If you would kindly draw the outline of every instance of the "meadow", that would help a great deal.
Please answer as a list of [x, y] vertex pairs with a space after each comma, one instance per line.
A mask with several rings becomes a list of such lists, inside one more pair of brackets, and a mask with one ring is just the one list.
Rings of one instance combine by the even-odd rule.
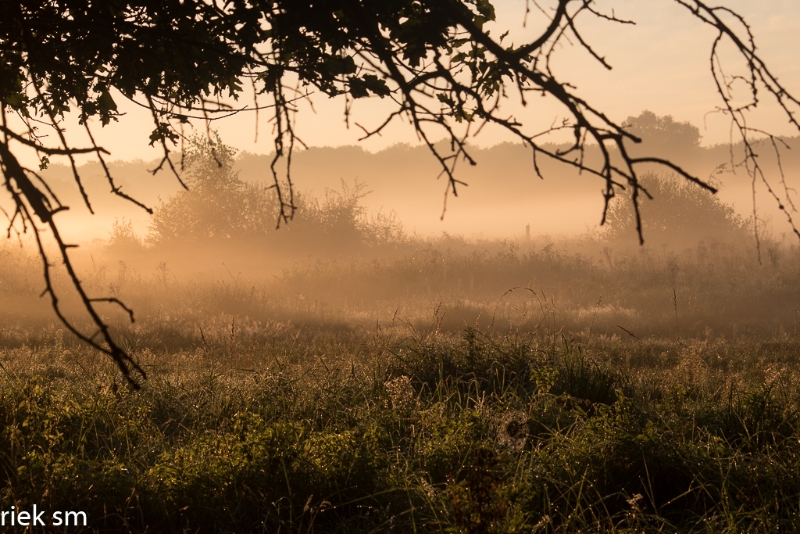
[[2, 509], [47, 511], [36, 531], [56, 530], [53, 511], [85, 512], [86, 527], [75, 514], [69, 532], [686, 532], [787, 532], [800, 528], [800, 406], [798, 388], [800, 345], [800, 253], [797, 246], [763, 242], [761, 263], [752, 244], [625, 249], [596, 237], [480, 242], [445, 236], [435, 239], [405, 238], [355, 254], [296, 260], [274, 275], [250, 275], [228, 269], [204, 279], [193, 279], [168, 262], [152, 267], [98, 255], [83, 276], [89, 290], [117, 295], [136, 311], [133, 325], [109, 310], [108, 318], [118, 338], [149, 374], [140, 391], [131, 390], [109, 362], [84, 347], [47, 314], [47, 302], [21, 313], [19, 303], [35, 302], [42, 286], [36, 259], [8, 246], [2, 250], [4, 323], [0, 330], [0, 412], [2, 416]]

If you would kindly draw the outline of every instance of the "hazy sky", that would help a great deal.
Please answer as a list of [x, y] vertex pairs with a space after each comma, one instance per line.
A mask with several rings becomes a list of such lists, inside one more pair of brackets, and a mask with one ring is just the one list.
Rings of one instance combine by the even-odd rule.
[[[709, 51], [716, 34], [698, 21], [674, 0], [597, 0], [596, 9], [638, 22], [634, 27], [588, 17], [579, 20], [585, 40], [614, 67], [608, 72], [580, 47], [565, 45], [555, 56], [553, 67], [558, 78], [576, 85], [579, 96], [618, 122], [648, 109], [659, 115], [672, 115], [677, 121], [688, 121], [700, 127], [706, 146], [727, 142], [731, 123], [719, 114], [707, 115], [720, 104], [709, 70]], [[752, 27], [763, 59], [789, 90], [800, 97], [800, 66], [795, 53], [800, 49], [800, 0], [715, 0], [742, 14]], [[110, 160], [153, 160], [161, 156], [158, 149], [147, 146], [152, 126], [150, 113], [126, 101], [120, 94], [115, 97], [125, 117], [103, 129], [95, 124], [95, 138], [112, 153]], [[357, 144], [362, 132], [355, 128], [346, 130], [343, 120], [343, 100], [314, 95], [314, 110], [303, 104], [295, 130], [309, 146], [337, 146]], [[442, 184], [430, 179], [432, 207], [427, 207], [416, 215], [400, 211], [401, 221], [420, 232], [466, 229], [465, 220], [476, 216], [467, 209], [470, 195], [480, 196], [476, 183], [458, 202], [451, 202], [446, 223], [440, 223]], [[255, 115], [247, 112], [213, 124], [226, 143], [253, 153], [270, 153], [273, 147], [267, 113], [261, 112], [259, 141], [255, 144]], [[510, 29], [509, 41], [517, 45], [536, 38], [549, 21], [532, 5], [526, 28], [523, 24], [526, 0], [494, 0], [499, 13], [493, 36]], [[534, 97], [526, 109], [514, 101], [503, 110], [524, 123], [531, 133], [545, 129], [563, 114], [561, 109]], [[765, 112], [752, 116], [749, 125], [780, 134], [796, 135], [768, 97], [761, 102]], [[399, 122], [379, 136], [361, 144], [373, 153], [399, 142], [419, 143], [411, 126]], [[375, 98], [358, 101], [354, 109], [354, 120], [367, 126], [380, 124], [388, 112], [387, 101]], [[558, 212], [589, 212], [588, 220], [567, 218], [580, 226], [599, 221], [602, 197], [598, 194], [591, 208], [558, 206]], [[514, 139], [504, 132], [487, 129], [472, 142], [484, 148]], [[93, 221], [75, 229], [84, 237], [108, 234], [106, 226]], [[537, 218], [525, 213], [512, 225], [519, 233], [526, 223], [533, 223], [538, 231], [553, 231], [540, 225]], [[566, 222], [536, 206], [537, 214], [565, 232]], [[85, 135], [72, 116], [65, 125], [73, 142]], [[472, 176], [471, 181], [496, 178], [497, 169], [479, 165], [480, 177]], [[28, 166], [36, 166], [33, 154], [17, 153]], [[142, 211], [137, 231], [146, 232], [148, 221]], [[729, 74], [742, 64], [729, 61], [727, 67]], [[393, 173], [377, 171], [368, 177], [387, 177]], [[383, 200], [383, 210], [400, 209]], [[539, 0], [540, 5], [554, 4], [554, 0]], [[752, 209], [749, 199], [741, 213]], [[308, 181], [299, 183], [301, 189], [310, 187]], [[431, 167], [431, 178], [439, 171]], [[75, 216], [81, 211], [76, 205]]]
[[[565, 46], [556, 57], [555, 71], [562, 79], [571, 81], [586, 100], [619, 122], [648, 108], [660, 116], [670, 114], [678, 121], [689, 121], [701, 128], [705, 145], [726, 142], [729, 134], [729, 121], [718, 114], [704, 118], [719, 102], [709, 71], [709, 52], [715, 33], [696, 21], [688, 11], [672, 0], [599, 0], [595, 6], [601, 11], [637, 21], [637, 26], [621, 25], [585, 17], [585, 39], [614, 66], [612, 71], [606, 71], [580, 48]], [[800, 49], [800, 3], [796, 0], [716, 0], [740, 12], [752, 26], [762, 55], [782, 82], [796, 95], [800, 93], [800, 69], [794, 52]], [[117, 101], [126, 117], [96, 133], [100, 143], [112, 151], [112, 159], [155, 159], [159, 151], [148, 146], [148, 137], [152, 127], [148, 113], [127, 102], [118, 94]], [[318, 95], [313, 98], [315, 113], [305, 104], [298, 119], [297, 130], [301, 138], [310, 146], [337, 146], [357, 143], [361, 133], [357, 128], [346, 129], [343, 122], [343, 101]], [[270, 126], [265, 112], [261, 116], [259, 141], [255, 144], [255, 116], [249, 112], [214, 124], [227, 143], [251, 152], [266, 153], [271, 151]], [[547, 21], [532, 4], [527, 27], [522, 27], [526, 0], [495, 0], [498, 11], [497, 35], [507, 28], [513, 30], [509, 38], [516, 44], [537, 36]], [[545, 128], [562, 115], [560, 109], [534, 99], [526, 109], [514, 104], [505, 108], [533, 130]], [[418, 143], [416, 136], [408, 124], [399, 123], [380, 137], [369, 140], [362, 145], [372, 152], [399, 142]], [[377, 125], [386, 114], [386, 103], [377, 98], [358, 102], [354, 110], [355, 120], [365, 125]], [[764, 101], [773, 111], [759, 114], [754, 125], [781, 134], [794, 134], [769, 100]], [[512, 139], [505, 133], [486, 129], [474, 142], [482, 147]], [[540, 0], [541, 6], [554, 3]], [[70, 129], [81, 133], [76, 125]]]

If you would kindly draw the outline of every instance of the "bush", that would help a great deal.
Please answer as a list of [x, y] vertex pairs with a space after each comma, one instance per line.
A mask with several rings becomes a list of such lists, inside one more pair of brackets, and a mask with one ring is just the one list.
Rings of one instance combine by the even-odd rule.
[[188, 189], [180, 192], [156, 209], [150, 229], [149, 241], [156, 246], [178, 243], [191, 243], [249, 237], [263, 233], [264, 226], [272, 227], [277, 219], [277, 206], [269, 192], [244, 183], [233, 169], [236, 150], [223, 144], [218, 137], [213, 141], [195, 137], [187, 151], [185, 162], [187, 170], [185, 179]]
[[[701, 240], [712, 242], [740, 242], [749, 240], [750, 234], [746, 220], [736, 213], [732, 206], [722, 203], [719, 198], [673, 174], [665, 175], [647, 173], [640, 178], [641, 183], [652, 196], [653, 202], [640, 195], [640, 210], [645, 243], [652, 245], [688, 246], [694, 245]], [[629, 199], [619, 198], [611, 207], [607, 223], [608, 228], [606, 237], [611, 240], [633, 243], [637, 241], [636, 222], [633, 206]]]
[[369, 192], [364, 191], [365, 185], [356, 181], [351, 187], [343, 181], [341, 192], [327, 190], [322, 201], [303, 194], [296, 194], [293, 200], [298, 212], [291, 222], [275, 231], [280, 211], [278, 199], [273, 189], [244, 182], [234, 169], [236, 150], [223, 144], [217, 136], [214, 141], [196, 137], [187, 152], [186, 163], [188, 188], [161, 205], [155, 212], [148, 241], [157, 248], [191, 247], [203, 249], [223, 245], [271, 252], [299, 252], [303, 254], [333, 255], [388, 243], [395, 243], [404, 239], [401, 225], [393, 215], [378, 214], [370, 217], [360, 202]]
[[141, 253], [144, 249], [144, 244], [141, 238], [134, 232], [132, 221], [124, 218], [122, 220], [116, 219], [113, 224], [111, 234], [106, 245], [106, 252], [115, 257], [120, 257], [132, 254]]

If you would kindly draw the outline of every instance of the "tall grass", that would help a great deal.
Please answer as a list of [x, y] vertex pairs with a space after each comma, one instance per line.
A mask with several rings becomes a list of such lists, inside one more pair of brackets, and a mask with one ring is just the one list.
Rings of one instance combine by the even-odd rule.
[[377, 330], [271, 325], [218, 324], [187, 336], [180, 350], [144, 340], [135, 353], [152, 374], [143, 392], [117, 387], [113, 368], [56, 331], [42, 334], [32, 345], [3, 350], [0, 405], [3, 421], [3, 503], [23, 508], [86, 511], [91, 531], [312, 532], [526, 532], [675, 531], [754, 532], [797, 529], [800, 495], [797, 376], [800, 347], [795, 340], [749, 341], [640, 341], [588, 335], [562, 336], [546, 340], [534, 334], [489, 335], [471, 328], [459, 335], [436, 333], [416, 335], [403, 324]]
[[208, 279], [183, 278], [166, 262], [154, 267], [97, 261], [82, 274], [91, 294], [111, 293], [135, 308], [137, 321], [130, 325], [110, 308], [105, 312], [120, 343], [150, 372], [143, 391], [129, 392], [111, 364], [87, 350], [40, 311], [27, 315], [12, 303], [30, 301], [40, 291], [32, 261], [9, 251], [2, 252], [4, 321], [0, 327], [0, 416], [3, 422], [0, 498], [6, 508], [85, 511], [89, 522], [83, 531], [110, 532], [732, 532], [792, 531], [800, 528], [800, 429], [797, 247], [777, 247], [759, 264], [752, 250], [706, 246], [679, 251], [613, 251], [602, 244], [573, 242], [570, 248], [541, 243], [472, 243], [447, 237], [406, 243], [391, 254], [355, 260], [298, 261], [275, 276], [241, 274], [234, 269]]
[[596, 334], [641, 337], [655, 336], [708, 338], [718, 336], [797, 334], [800, 322], [800, 249], [772, 245], [760, 264], [753, 248], [706, 245], [686, 249], [680, 253], [642, 249], [630, 252], [601, 249], [595, 242], [573, 243], [571, 248], [502, 242], [475, 244], [450, 238], [406, 243], [401, 251], [370, 259], [301, 260], [294, 263], [274, 275], [236, 271], [232, 264], [209, 280], [191, 280], [173, 272], [169, 262], [144, 271], [121, 263], [86, 278], [97, 293], [109, 291], [124, 297], [143, 315], [166, 313], [173, 319], [182, 316], [193, 323], [223, 313], [264, 321], [291, 321], [295, 324], [337, 322], [372, 324], [403, 320], [423, 329], [430, 326], [435, 311], [438, 328], [458, 333], [470, 325], [498, 333], [516, 331], [548, 333], [589, 331]]

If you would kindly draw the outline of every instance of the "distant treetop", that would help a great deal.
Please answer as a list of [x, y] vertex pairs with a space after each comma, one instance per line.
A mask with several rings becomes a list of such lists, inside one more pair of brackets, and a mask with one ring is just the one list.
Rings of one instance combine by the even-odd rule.
[[671, 115], [660, 117], [648, 110], [644, 110], [638, 117], [628, 117], [624, 124], [630, 132], [643, 140], [643, 148], [663, 147], [670, 155], [678, 156], [685, 151], [691, 151], [700, 147], [701, 137], [699, 128], [688, 122], [676, 122]]

